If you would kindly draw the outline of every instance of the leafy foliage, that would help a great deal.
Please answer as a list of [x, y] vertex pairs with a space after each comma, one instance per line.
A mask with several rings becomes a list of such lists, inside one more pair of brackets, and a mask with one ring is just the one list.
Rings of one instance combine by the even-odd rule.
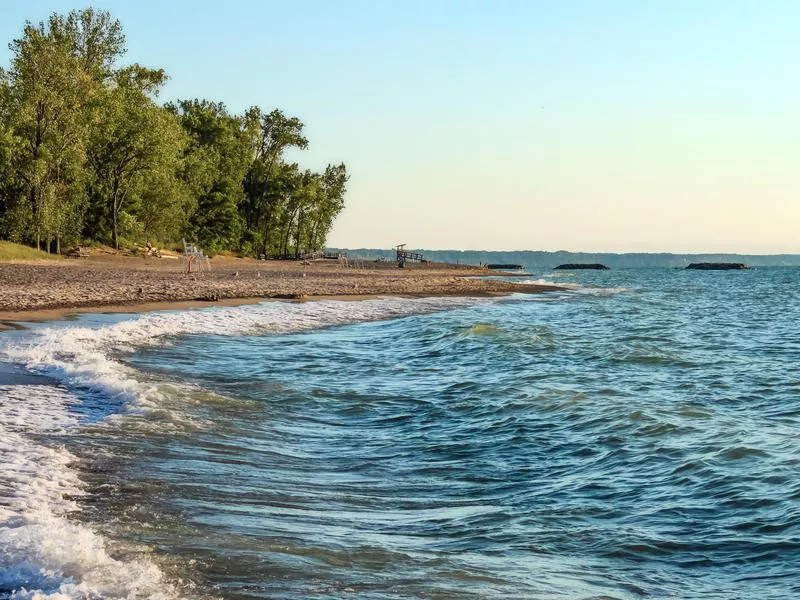
[[9, 70], [0, 69], [0, 237], [50, 250], [85, 239], [119, 246], [121, 239], [151, 238], [168, 244], [186, 238], [196, 240], [211, 253], [224, 250], [283, 257], [296, 256], [321, 249], [336, 216], [341, 212], [348, 177], [344, 165], [328, 166], [324, 173], [315, 173], [285, 162], [286, 150], [307, 148], [303, 122], [276, 109], [268, 113], [255, 106], [238, 116], [229, 113], [222, 103], [205, 100], [182, 100], [162, 106], [156, 100], [167, 78], [163, 70], [138, 65], [118, 66], [126, 46], [121, 24], [107, 12], [88, 9], [51, 17], [36, 25], [26, 23], [20, 38], [11, 42], [12, 59]]

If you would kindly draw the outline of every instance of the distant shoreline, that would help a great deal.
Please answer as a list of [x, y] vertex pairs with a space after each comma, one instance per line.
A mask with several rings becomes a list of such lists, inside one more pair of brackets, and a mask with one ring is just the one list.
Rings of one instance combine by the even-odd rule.
[[357, 268], [340, 266], [336, 261], [322, 260], [304, 263], [297, 261], [266, 261], [221, 257], [212, 260], [210, 271], [199, 274], [184, 274], [180, 260], [103, 255], [82, 259], [51, 261], [0, 262], [0, 278], [4, 283], [0, 292], [0, 329], [12, 327], [15, 322], [57, 320], [74, 313], [131, 313], [161, 310], [185, 310], [221, 306], [235, 306], [274, 300], [359, 300], [383, 296], [415, 297], [430, 296], [481, 296], [517, 293], [541, 293], [564, 290], [558, 286], [517, 284], [512, 282], [480, 279], [488, 271], [476, 267], [440, 264], [408, 264], [402, 269], [389, 262], [365, 262]]
[[[564, 263], [603, 263], [612, 269], [627, 268], [676, 268], [685, 267], [694, 262], [742, 262], [754, 267], [767, 266], [800, 266], [800, 253], [777, 253], [763, 254], [711, 252], [703, 253], [651, 252], [594, 252], [527, 250], [462, 250], [413, 248], [432, 260], [441, 262], [466, 264], [491, 263], [515, 263], [522, 264], [531, 269], [548, 270]], [[368, 258], [389, 258], [392, 251], [379, 248], [354, 248], [345, 251]]]

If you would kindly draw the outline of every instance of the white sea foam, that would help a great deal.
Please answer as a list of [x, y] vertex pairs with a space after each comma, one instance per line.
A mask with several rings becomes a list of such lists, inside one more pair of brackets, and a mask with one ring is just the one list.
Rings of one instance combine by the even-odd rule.
[[[224, 335], [287, 333], [351, 323], [381, 320], [493, 302], [497, 299], [453, 298], [404, 299], [388, 298], [354, 302], [326, 301], [303, 303], [271, 303], [196, 311], [150, 313], [104, 326], [60, 325], [33, 330], [29, 335], [11, 340], [0, 351], [0, 356], [59, 380], [66, 388], [46, 385], [22, 385], [0, 386], [0, 541], [0, 595], [13, 592], [13, 598], [163, 598], [175, 596], [157, 567], [148, 561], [121, 562], [109, 555], [102, 537], [68, 517], [79, 508], [73, 499], [83, 495], [80, 481], [70, 465], [77, 460], [66, 449], [49, 447], [36, 440], [37, 436], [56, 434], [77, 426], [78, 421], [68, 408], [78, 400], [66, 390], [95, 390], [120, 403], [121, 412], [109, 418], [109, 422], [125, 418], [125, 427], [131, 427], [134, 414], [151, 415], [169, 412], [177, 394], [149, 381], [119, 360], [119, 356], [144, 346], [167, 343], [174, 337], [187, 334]], [[181, 414], [164, 419], [143, 419], [147, 427], [174, 426]]]
[[548, 277], [555, 278], [576, 277], [576, 273], [569, 272], [563, 271], [554, 271], [550, 273], [543, 276]]
[[555, 282], [542, 278], [537, 279], [529, 279], [521, 281], [520, 283], [526, 285], [555, 286], [568, 289], [576, 289], [580, 287], [578, 284], [570, 283], [559, 282]]
[[88, 528], [68, 518], [78, 507], [73, 500], [84, 493], [79, 479], [70, 466], [77, 459], [64, 448], [44, 446], [37, 438], [42, 435], [64, 433], [77, 424], [77, 419], [69, 411], [69, 405], [77, 400], [62, 388], [44, 385], [0, 385], [0, 557], [0, 593], [19, 599], [49, 598], [61, 600], [81, 598], [167, 598], [175, 596], [156, 566], [146, 561], [119, 561], [109, 555], [102, 538]]
[[584, 286], [577, 283], [555, 282], [541, 278], [534, 280], [524, 280], [520, 282], [521, 284], [534, 285], [546, 285], [557, 286], [573, 292], [588, 295], [605, 296], [632, 291], [628, 288], [618, 287], [600, 287]]
[[602, 287], [580, 287], [574, 290], [575, 292], [587, 295], [598, 296], [608, 296], [623, 293], [634, 291], [630, 288], [618, 287], [610, 287], [606, 288]]
[[176, 395], [164, 393], [164, 386], [146, 382], [140, 373], [118, 361], [119, 355], [184, 334], [231, 335], [292, 332], [350, 323], [380, 320], [490, 302], [486, 299], [453, 298], [449, 299], [381, 299], [353, 302], [273, 303], [198, 311], [151, 313], [105, 326], [95, 327], [64, 325], [43, 328], [5, 344], [0, 356], [61, 381], [67, 388], [48, 385], [14, 385], [0, 386], [0, 591], [14, 598], [173, 598], [177, 593], [166, 584], [159, 568], [147, 561], [118, 561], [108, 553], [102, 536], [68, 517], [79, 508], [74, 499], [84, 494], [78, 476], [70, 466], [77, 459], [64, 448], [45, 445], [37, 437], [67, 432], [78, 425], [77, 417], [70, 412], [70, 405], [78, 401], [67, 389], [98, 390], [121, 403], [123, 415], [168, 410], [168, 400]]
[[267, 333], [287, 333], [345, 324], [388, 319], [490, 302], [490, 299], [460, 298], [438, 298], [410, 299], [385, 298], [355, 302], [341, 301], [323, 301], [303, 303], [272, 302], [254, 305], [196, 311], [150, 313], [104, 327], [64, 326], [45, 328], [3, 349], [3, 354], [12, 361], [24, 364], [27, 368], [56, 378], [67, 385], [97, 390], [121, 402], [124, 412], [146, 411], [164, 407], [164, 396], [160, 387], [142, 381], [138, 373], [114, 357], [151, 344], [164, 343], [176, 336], [190, 334], [219, 335], [237, 335]]

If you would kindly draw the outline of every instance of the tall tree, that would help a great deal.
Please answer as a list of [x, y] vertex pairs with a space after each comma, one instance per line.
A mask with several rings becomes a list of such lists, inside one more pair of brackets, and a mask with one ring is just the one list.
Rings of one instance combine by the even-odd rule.
[[[93, 207], [96, 225], [105, 221], [97, 216], [111, 218], [111, 242], [119, 249], [121, 223], [124, 215], [127, 222], [134, 219], [148, 188], [160, 184], [174, 192], [174, 181], [179, 175], [182, 155], [186, 142], [186, 137], [176, 117], [155, 104], [154, 97], [167, 78], [163, 70], [153, 70], [134, 65], [116, 72], [115, 85], [104, 90], [102, 97], [96, 108], [95, 121], [98, 125], [92, 130], [88, 152], [89, 161], [93, 172]], [[172, 198], [164, 198], [165, 203]]]
[[77, 57], [80, 68], [96, 82], [108, 82], [113, 77], [115, 63], [126, 51], [126, 39], [123, 33], [121, 23], [105, 11], [97, 11], [91, 7], [80, 11], [73, 10], [65, 16], [53, 15], [50, 20], [50, 28], [56, 38], [61, 38], [70, 48], [74, 56]]
[[278, 108], [265, 115], [255, 106], [247, 112], [244, 119], [246, 131], [250, 133], [253, 153], [253, 160], [245, 182], [246, 199], [243, 208], [247, 227], [255, 233], [256, 242], [263, 254], [269, 254], [270, 246], [270, 234], [280, 214], [287, 190], [291, 185], [291, 173], [285, 170], [283, 162], [283, 153], [290, 148], [306, 149], [308, 141], [303, 135], [304, 124], [296, 117], [287, 117]]
[[286, 162], [286, 151], [307, 148], [303, 122], [276, 109], [268, 113], [254, 106], [241, 116], [231, 115], [223, 104], [202, 100], [182, 101], [162, 107], [156, 100], [166, 78], [164, 70], [117, 64], [126, 47], [121, 25], [106, 12], [89, 9], [51, 16], [36, 26], [27, 22], [20, 38], [11, 42], [12, 59], [8, 70], [0, 69], [0, 236], [59, 250], [61, 242], [85, 238], [120, 245], [121, 239], [149, 236], [161, 241], [174, 241], [183, 236], [193, 237], [211, 252], [225, 249], [250, 254], [294, 256], [321, 248], [335, 216], [342, 210], [347, 175], [344, 165], [330, 166], [320, 174]]
[[69, 210], [66, 199], [73, 196], [64, 192], [68, 189], [67, 173], [74, 171], [67, 166], [70, 161], [80, 161], [80, 153], [83, 140], [80, 108], [88, 87], [68, 44], [53, 33], [51, 25], [58, 26], [58, 21], [52, 17], [49, 24], [40, 23], [38, 27], [27, 24], [22, 38], [13, 41], [10, 45], [13, 55], [5, 123], [7, 129], [19, 142], [19, 150], [14, 154], [13, 163], [17, 195], [11, 202], [17, 210], [21, 210], [30, 218], [17, 221], [35, 241], [38, 248], [42, 239], [49, 236], [54, 225], [63, 220], [55, 213]]
[[306, 171], [298, 179], [292, 194], [286, 203], [286, 208], [281, 222], [282, 234], [281, 254], [285, 256], [291, 253], [297, 258], [304, 254], [317, 251], [324, 246], [326, 236], [335, 218], [344, 207], [343, 198], [348, 177], [343, 163], [337, 166], [329, 165], [323, 174]]
[[10, 228], [7, 221], [12, 197], [17, 195], [13, 190], [14, 183], [13, 164], [15, 154], [20, 151], [15, 145], [19, 143], [19, 139], [14, 136], [11, 124], [11, 89], [8, 74], [4, 69], [0, 68], [0, 236], [8, 233]]
[[344, 195], [346, 191], [346, 185], [349, 178], [344, 163], [337, 165], [328, 165], [321, 176], [317, 201], [311, 209], [308, 221], [307, 244], [307, 252], [316, 251], [324, 247], [327, 235], [335, 219], [344, 208]]
[[238, 249], [245, 222], [237, 209], [244, 201], [243, 181], [252, 161], [250, 141], [242, 120], [229, 114], [223, 104], [201, 100], [184, 100], [166, 107], [177, 114], [185, 131], [189, 134], [190, 141], [186, 149], [186, 158], [184, 166], [184, 179], [197, 200], [197, 208], [191, 219], [193, 235], [208, 251], [213, 252], [223, 249]]
[[5, 182], [6, 213], [14, 210], [19, 218], [13, 219], [17, 237], [33, 237], [38, 248], [42, 238], [60, 240], [65, 234], [77, 239], [85, 205], [83, 189], [86, 180], [84, 167], [87, 132], [87, 107], [97, 92], [105, 69], [123, 51], [124, 43], [119, 24], [106, 13], [88, 9], [63, 15], [55, 14], [37, 26], [27, 22], [22, 37], [9, 44], [13, 55], [10, 71], [6, 77], [8, 90], [2, 117], [4, 130], [19, 143], [13, 157], [13, 177]]

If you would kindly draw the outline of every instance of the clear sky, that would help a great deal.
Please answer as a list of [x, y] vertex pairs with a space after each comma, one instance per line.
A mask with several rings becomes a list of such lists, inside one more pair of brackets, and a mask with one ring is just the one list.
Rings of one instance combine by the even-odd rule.
[[[172, 78], [161, 98], [199, 97], [223, 101], [235, 113], [251, 105], [279, 108], [304, 120], [311, 147], [290, 157], [312, 169], [343, 160], [351, 173], [347, 204], [328, 240], [333, 247], [388, 247], [401, 242], [413, 247], [469, 249], [527, 249], [599, 251], [675, 251], [800, 252], [800, 2], [719, 0], [577, 1], [322, 0], [318, 1], [216, 0], [106, 0], [93, 3], [120, 18], [128, 38], [127, 61], [165, 69]], [[24, 22], [87, 5], [59, 0], [0, 0], [0, 39], [17, 37]], [[0, 63], [8, 64], [9, 53], [3, 47]]]

